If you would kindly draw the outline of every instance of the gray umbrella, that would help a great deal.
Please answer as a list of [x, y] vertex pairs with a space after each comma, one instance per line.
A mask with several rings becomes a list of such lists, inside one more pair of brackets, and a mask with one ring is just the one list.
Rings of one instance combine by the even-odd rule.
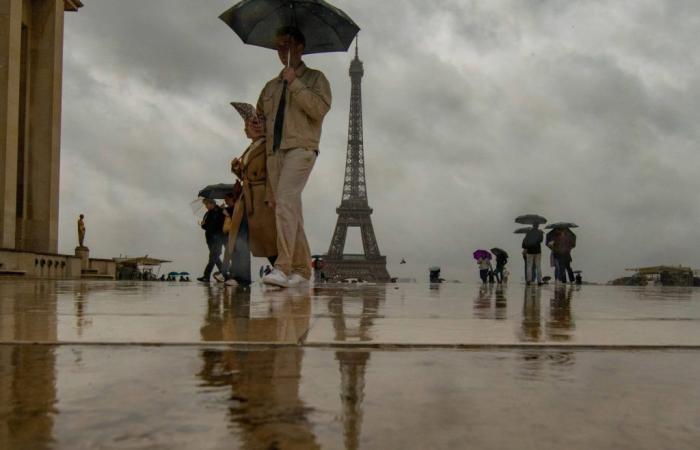
[[224, 13], [220, 17], [241, 39], [244, 43], [276, 50], [276, 31], [283, 26], [295, 26], [303, 33], [306, 40], [304, 54], [347, 51], [360, 28], [341, 10], [322, 0], [242, 0]]
[[515, 219], [515, 223], [532, 225], [537, 224], [543, 224], [547, 222], [547, 219], [539, 215], [535, 214], [528, 214], [519, 216]]
[[533, 228], [531, 227], [522, 227], [517, 229], [513, 232], [516, 234], [526, 234]]

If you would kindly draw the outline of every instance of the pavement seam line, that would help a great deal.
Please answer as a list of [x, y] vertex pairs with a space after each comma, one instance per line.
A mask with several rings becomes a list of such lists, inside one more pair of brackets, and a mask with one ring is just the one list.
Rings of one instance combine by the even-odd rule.
[[99, 342], [61, 341], [57, 342], [37, 341], [2, 341], [0, 346], [48, 346], [123, 347], [223, 347], [266, 348], [288, 348], [292, 347], [330, 349], [344, 348], [348, 349], [407, 350], [454, 349], [477, 350], [582, 350], [614, 351], [673, 350], [700, 350], [700, 345], [691, 344], [687, 345], [667, 345], [663, 344], [655, 345], [625, 345], [605, 344], [601, 345], [581, 344], [438, 344], [349, 342], [319, 343], [287, 342], [253, 342], [231, 341], [205, 342]]

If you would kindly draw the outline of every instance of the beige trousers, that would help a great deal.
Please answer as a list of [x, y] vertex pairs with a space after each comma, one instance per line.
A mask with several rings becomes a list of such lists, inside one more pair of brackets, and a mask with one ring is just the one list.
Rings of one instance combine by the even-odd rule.
[[274, 196], [277, 233], [277, 250], [278, 254], [275, 267], [288, 275], [296, 273], [307, 279], [311, 277], [311, 254], [303, 226], [302, 193], [316, 160], [316, 152], [302, 148], [296, 148], [288, 150], [280, 150], [267, 159], [268, 175]]

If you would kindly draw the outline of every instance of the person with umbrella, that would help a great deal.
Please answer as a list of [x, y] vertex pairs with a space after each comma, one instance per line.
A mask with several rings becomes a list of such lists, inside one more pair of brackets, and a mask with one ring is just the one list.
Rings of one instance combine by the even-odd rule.
[[318, 153], [323, 119], [331, 107], [331, 92], [329, 83], [322, 72], [308, 68], [301, 59], [305, 45], [305, 37], [297, 27], [287, 26], [279, 29], [277, 35], [277, 47], [279, 59], [285, 67], [279, 75], [266, 84], [260, 95], [256, 109], [264, 115], [264, 123], [254, 122], [249, 125], [257, 132], [264, 132], [267, 139], [268, 173], [273, 193], [277, 226], [277, 239], [278, 257], [272, 272], [263, 278], [263, 283], [285, 287], [308, 281], [311, 275], [310, 251], [303, 225], [302, 202], [302, 192], [313, 168]]
[[542, 285], [541, 258], [541, 244], [545, 238], [543, 232], [539, 229], [539, 225], [548, 222], [544, 217], [534, 214], [527, 214], [516, 218], [515, 222], [522, 224], [531, 224], [532, 228], [528, 230], [522, 242], [523, 251], [526, 261], [526, 284], [530, 285], [536, 278], [538, 285]]
[[572, 259], [571, 254], [572, 249], [576, 246], [576, 235], [569, 229], [577, 226], [576, 224], [563, 222], [552, 224], [546, 227], [552, 230], [547, 235], [546, 244], [552, 251], [555, 266], [556, 280], [563, 283], [567, 283], [567, 274], [570, 283], [574, 283], [575, 279], [573, 270], [571, 266]]
[[274, 270], [263, 278], [264, 283], [284, 287], [308, 281], [311, 275], [310, 252], [303, 225], [301, 196], [318, 154], [323, 119], [332, 106], [330, 84], [322, 72], [308, 68], [301, 59], [303, 54], [346, 51], [360, 29], [344, 12], [322, 0], [242, 0], [219, 17], [246, 43], [276, 50], [284, 68], [279, 75], [267, 83], [260, 94], [257, 109], [264, 116], [264, 120], [251, 123], [257, 132], [265, 132], [268, 174], [273, 194], [277, 226], [277, 240], [278, 256]]
[[209, 258], [202, 277], [196, 279], [201, 282], [209, 282], [213, 268], [216, 266], [221, 273], [222, 269], [222, 262], [220, 257], [225, 236], [223, 232], [223, 226], [225, 217], [222, 210], [213, 199], [204, 198], [203, 202], [207, 210], [200, 224], [202, 229], [205, 230], [205, 237], [209, 252]]
[[494, 271], [494, 274], [498, 283], [498, 284], [502, 284], [504, 280], [504, 270], [508, 260], [508, 254], [503, 250], [499, 248], [492, 248], [490, 252], [496, 256], [496, 267]]
[[472, 254], [477, 263], [479, 271], [479, 274], [483, 284], [486, 284], [490, 273], [492, 272], [492, 266], [490, 261], [492, 257], [488, 251], [480, 249], [481, 250], [477, 250]]

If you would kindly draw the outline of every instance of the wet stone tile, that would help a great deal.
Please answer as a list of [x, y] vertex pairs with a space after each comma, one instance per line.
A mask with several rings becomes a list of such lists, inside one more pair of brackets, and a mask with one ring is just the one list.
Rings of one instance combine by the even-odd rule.
[[692, 449], [700, 438], [700, 359], [697, 351], [646, 351], [642, 352], [529, 350], [478, 351], [452, 350], [374, 351], [291, 348], [269, 349], [166, 347], [22, 346], [0, 345], [0, 448], [100, 448], [237, 449], [390, 448], [588, 448]]

